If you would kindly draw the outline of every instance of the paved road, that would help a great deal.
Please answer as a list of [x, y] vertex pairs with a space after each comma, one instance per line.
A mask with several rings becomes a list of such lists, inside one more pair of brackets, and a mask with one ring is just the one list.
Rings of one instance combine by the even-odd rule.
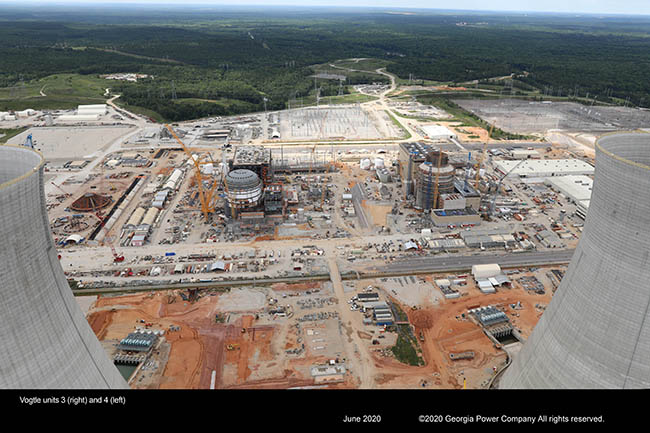
[[373, 380], [374, 375], [372, 371], [372, 357], [366, 345], [361, 339], [358, 333], [353, 331], [352, 321], [354, 313], [350, 311], [349, 306], [345, 301], [346, 297], [341, 277], [335, 257], [331, 256], [328, 260], [330, 272], [330, 276], [335, 294], [339, 301], [338, 304], [340, 319], [343, 326], [349, 332], [348, 336], [342, 335], [343, 342], [346, 348], [347, 356], [346, 360], [351, 370], [356, 373], [360, 381], [359, 387], [363, 389], [373, 388], [375, 383]]
[[387, 264], [384, 266], [373, 268], [378, 271], [391, 272], [436, 272], [450, 270], [458, 270], [471, 269], [472, 265], [496, 263], [503, 267], [532, 266], [537, 266], [570, 262], [572, 256], [575, 250], [569, 250], [548, 251], [540, 252], [513, 253], [502, 255], [491, 255], [453, 256], [413, 257]]

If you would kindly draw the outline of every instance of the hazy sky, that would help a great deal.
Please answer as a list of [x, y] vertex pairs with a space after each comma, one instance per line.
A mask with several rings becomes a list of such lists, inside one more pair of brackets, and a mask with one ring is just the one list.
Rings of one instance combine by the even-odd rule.
[[0, 0], [0, 3], [18, 3], [23, 4], [31, 2], [38, 3], [119, 3], [183, 4], [278, 5], [365, 7], [369, 6], [382, 7], [419, 8], [469, 10], [564, 12], [622, 14], [639, 14], [650, 15], [650, 0], [488, 0], [370, 0], [62, 0], [24, 0], [20, 2], [13, 0]]

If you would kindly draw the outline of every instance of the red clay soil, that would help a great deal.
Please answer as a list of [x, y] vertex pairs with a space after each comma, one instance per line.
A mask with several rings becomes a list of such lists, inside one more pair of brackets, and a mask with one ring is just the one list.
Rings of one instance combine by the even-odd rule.
[[316, 282], [300, 283], [293, 283], [289, 284], [285, 283], [277, 283], [272, 285], [271, 288], [275, 291], [303, 291], [310, 290], [323, 287], [322, 286], [321, 282], [317, 281]]
[[107, 329], [111, 322], [112, 317], [111, 316], [112, 313], [109, 311], [102, 311], [91, 314], [88, 318], [88, 321], [93, 331], [99, 340], [104, 339]]

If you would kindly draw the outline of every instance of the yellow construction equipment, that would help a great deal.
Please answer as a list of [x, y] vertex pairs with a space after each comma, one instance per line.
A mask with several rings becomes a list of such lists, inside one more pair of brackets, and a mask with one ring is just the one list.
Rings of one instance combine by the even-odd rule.
[[486, 152], [487, 146], [495, 125], [493, 123], [488, 133], [488, 136], [484, 144], [480, 160], [479, 161], [476, 166], [476, 170], [475, 183], [474, 187], [478, 192], [478, 186], [480, 174], [480, 170], [482, 165], [486, 158]]
[[239, 348], [239, 344], [228, 344], [227, 346], [226, 344], [226, 349], [230, 351], [234, 350]]
[[442, 151], [440, 148], [438, 151], [438, 156], [437, 169], [436, 173], [434, 191], [433, 198], [433, 202], [432, 209], [438, 208], [439, 204], [438, 196], [439, 188], [439, 179], [440, 171], [442, 156]]
[[203, 177], [201, 173], [201, 165], [208, 164], [212, 164], [212, 161], [201, 161], [200, 157], [192, 155], [191, 151], [185, 145], [176, 134], [173, 129], [168, 123], [165, 126], [173, 137], [179, 143], [186, 154], [193, 161], [195, 172], [195, 177], [198, 188], [201, 205], [201, 210], [204, 216], [206, 224], [208, 222], [209, 214], [214, 212], [214, 205], [215, 193], [218, 183], [213, 181], [212, 185], [209, 189], [205, 190], [203, 184]]
[[315, 143], [311, 150], [310, 161], [309, 174], [310, 176], [312, 171], [314, 159], [314, 153], [316, 148], [316, 144]]

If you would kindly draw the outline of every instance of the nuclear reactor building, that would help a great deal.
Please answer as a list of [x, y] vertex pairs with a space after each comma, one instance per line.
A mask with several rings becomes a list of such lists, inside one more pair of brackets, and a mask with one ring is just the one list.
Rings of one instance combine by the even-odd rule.
[[43, 157], [29, 148], [3, 145], [0, 149], [0, 238], [3, 244], [0, 250], [0, 285], [3, 295], [0, 310], [0, 388], [7, 389], [31, 388], [35, 389], [62, 388], [95, 389], [104, 388], [128, 388], [127, 384], [105, 353], [76, 302], [60, 265], [49, 228], [43, 185]]
[[589, 211], [582, 236], [568, 269], [555, 295], [530, 337], [503, 376], [500, 383], [500, 388], [650, 388], [650, 229], [650, 133], [618, 133], [604, 136], [596, 142], [596, 169]]

